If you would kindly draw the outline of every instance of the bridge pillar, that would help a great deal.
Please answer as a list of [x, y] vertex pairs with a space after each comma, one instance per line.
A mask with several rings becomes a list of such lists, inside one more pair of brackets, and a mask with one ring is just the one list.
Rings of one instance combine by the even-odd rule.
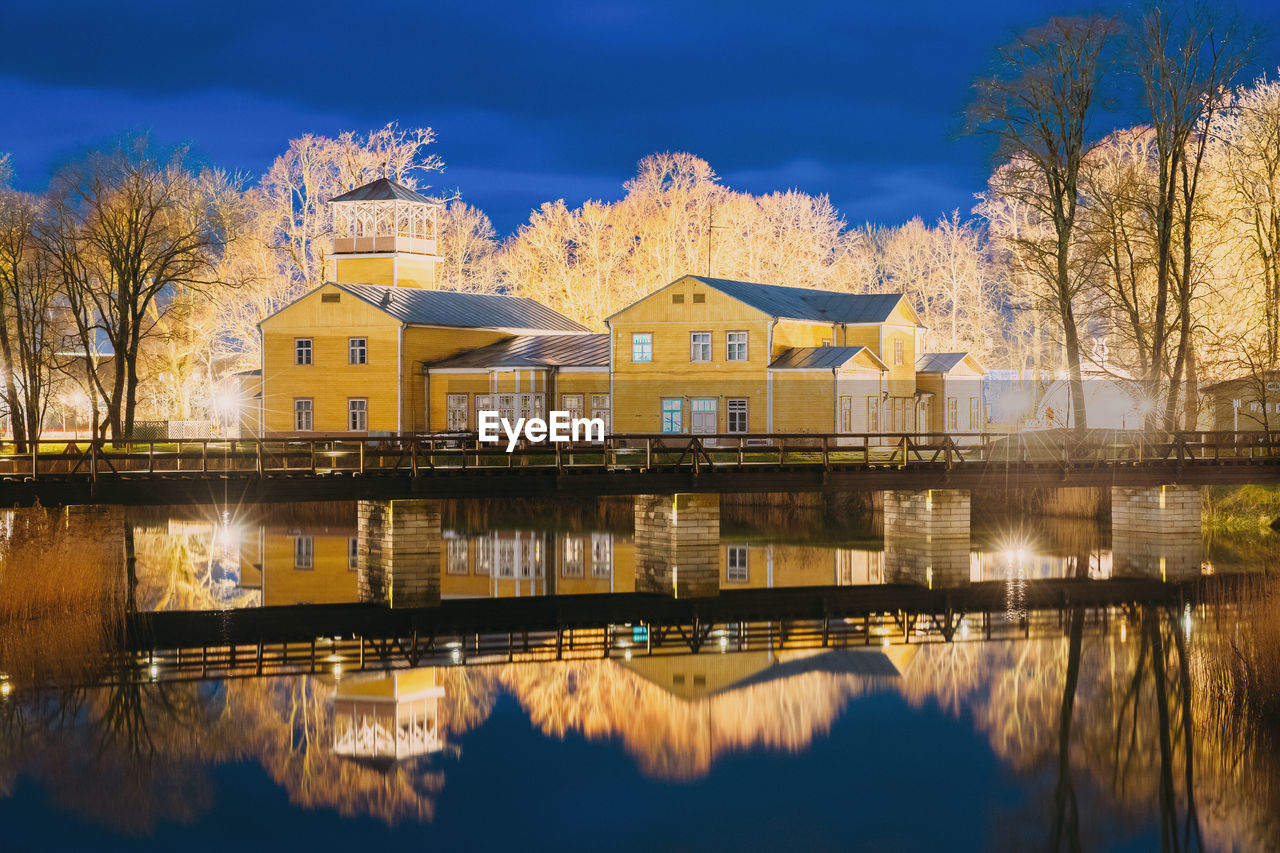
[[1201, 495], [1199, 486], [1166, 485], [1153, 487], [1112, 487], [1112, 575], [1120, 577], [1146, 577], [1172, 580], [1195, 577], [1201, 573], [1202, 551]]
[[673, 495], [639, 495], [635, 497], [636, 591], [668, 593], [676, 597], [718, 596], [720, 567], [720, 502], [718, 494], [677, 494]]
[[62, 511], [60, 520], [68, 534], [76, 540], [77, 547], [97, 561], [114, 577], [123, 577], [126, 566], [126, 523], [124, 507], [119, 505], [68, 505]]
[[895, 490], [884, 492], [883, 499], [885, 577], [888, 582], [917, 584], [931, 588], [960, 586], [970, 583], [970, 492], [966, 490]]
[[441, 519], [442, 502], [437, 500], [360, 500], [358, 504], [358, 583], [361, 600], [383, 603], [395, 608], [431, 606], [440, 603], [440, 578], [443, 550]]

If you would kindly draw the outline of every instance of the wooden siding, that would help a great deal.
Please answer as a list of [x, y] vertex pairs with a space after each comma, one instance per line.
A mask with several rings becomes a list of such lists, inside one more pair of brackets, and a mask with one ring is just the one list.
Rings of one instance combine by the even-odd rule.
[[378, 257], [351, 257], [340, 255], [331, 255], [334, 273], [333, 280], [346, 283], [358, 283], [391, 286], [402, 286], [429, 289], [435, 289], [435, 262], [430, 256], [401, 254]]

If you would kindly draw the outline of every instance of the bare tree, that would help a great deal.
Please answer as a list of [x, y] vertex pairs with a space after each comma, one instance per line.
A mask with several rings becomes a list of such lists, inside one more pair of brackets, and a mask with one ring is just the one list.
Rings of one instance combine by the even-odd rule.
[[1252, 37], [1242, 37], [1237, 26], [1206, 3], [1187, 3], [1167, 8], [1152, 4], [1143, 15], [1134, 57], [1154, 138], [1157, 184], [1152, 216], [1155, 238], [1155, 296], [1152, 330], [1152, 361], [1146, 379], [1153, 388], [1165, 378], [1167, 338], [1176, 333], [1163, 420], [1167, 429], [1175, 428], [1180, 386], [1186, 371], [1194, 378], [1192, 305], [1197, 287], [1204, 275], [1195, 258], [1194, 239], [1198, 215], [1197, 200], [1203, 163], [1209, 139], [1208, 129], [1228, 95], [1228, 88], [1252, 51]]
[[969, 110], [969, 128], [990, 133], [997, 138], [999, 154], [1010, 161], [1003, 180], [993, 183], [992, 191], [1011, 196], [1035, 210], [1047, 225], [1044, 235], [1033, 235], [1019, 241], [1019, 249], [1029, 260], [1028, 267], [1040, 277], [1062, 332], [1076, 426], [1080, 431], [1088, 427], [1081, 373], [1081, 344], [1075, 300], [1083, 281], [1072, 263], [1080, 171], [1089, 146], [1089, 127], [1097, 104], [1099, 87], [1110, 67], [1110, 49], [1120, 29], [1114, 18], [1052, 18], [1043, 26], [1030, 29], [1000, 51], [1001, 69], [977, 83], [977, 95]]
[[[112, 438], [127, 437], [132, 432], [138, 396], [140, 352], [144, 341], [156, 332], [156, 317], [166, 309], [170, 295], [181, 289], [208, 290], [218, 285], [212, 276], [215, 258], [225, 245], [227, 234], [212, 214], [211, 188], [185, 167], [183, 149], [162, 156], [153, 150], [145, 138], [135, 138], [66, 167], [55, 176], [50, 193], [50, 218], [41, 240], [58, 266], [81, 346], [85, 351], [95, 412], [98, 398], [103, 401]], [[105, 363], [96, 357], [106, 343], [112, 355]]]
[[449, 290], [492, 293], [500, 288], [500, 280], [497, 273], [496, 256], [499, 246], [491, 220], [482, 211], [459, 200], [453, 200], [441, 210], [438, 223], [439, 231], [438, 239], [441, 262], [437, 266], [437, 287]]

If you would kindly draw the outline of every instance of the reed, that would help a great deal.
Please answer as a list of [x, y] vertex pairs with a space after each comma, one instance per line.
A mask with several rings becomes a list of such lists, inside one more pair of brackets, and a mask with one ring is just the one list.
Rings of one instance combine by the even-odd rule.
[[79, 679], [96, 670], [121, 633], [125, 609], [125, 580], [123, 576], [123, 537], [114, 556], [109, 542], [103, 542], [101, 529], [69, 530], [60, 514], [38, 508], [14, 512], [8, 519], [8, 534], [0, 543], [0, 670], [19, 688]]
[[1217, 611], [1220, 622], [1218, 629], [1204, 632], [1199, 639], [1200, 659], [1205, 686], [1217, 701], [1218, 706], [1234, 718], [1280, 734], [1280, 577], [1260, 575], [1248, 580], [1244, 590], [1219, 602], [1210, 602], [1210, 611]]

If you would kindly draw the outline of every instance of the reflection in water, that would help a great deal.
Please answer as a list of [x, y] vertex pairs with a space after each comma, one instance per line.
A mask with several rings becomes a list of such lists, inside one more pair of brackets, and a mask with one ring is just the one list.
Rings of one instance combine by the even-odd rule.
[[[499, 694], [514, 696], [538, 733], [555, 741], [573, 735], [621, 745], [646, 777], [697, 785], [728, 755], [763, 750], [803, 754], [825, 736], [850, 704], [869, 694], [896, 693], [918, 708], [932, 707], [971, 723], [1029, 792], [1028, 804], [1009, 825], [1027, 828], [1026, 846], [1080, 849], [1097, 846], [1098, 833], [1115, 822], [1157, 828], [1167, 849], [1259, 849], [1279, 831], [1276, 753], [1220, 720], [1196, 663], [1197, 621], [1186, 636], [1187, 614], [1145, 607], [1095, 637], [1078, 630], [1075, 616], [1062, 638], [779, 654], [769, 652], [457, 667], [372, 674], [234, 680], [215, 685], [144, 685], [18, 697], [0, 703], [0, 791], [11, 789], [17, 775], [39, 779], [58, 806], [128, 833], [148, 833], [160, 821], [189, 820], [217, 806], [210, 768], [239, 759], [259, 763], [297, 806], [398, 821], [432, 821], [451, 766], [467, 759], [457, 748], [467, 734], [484, 727]], [[880, 733], [909, 749], [913, 721], [908, 714], [898, 728]]]

